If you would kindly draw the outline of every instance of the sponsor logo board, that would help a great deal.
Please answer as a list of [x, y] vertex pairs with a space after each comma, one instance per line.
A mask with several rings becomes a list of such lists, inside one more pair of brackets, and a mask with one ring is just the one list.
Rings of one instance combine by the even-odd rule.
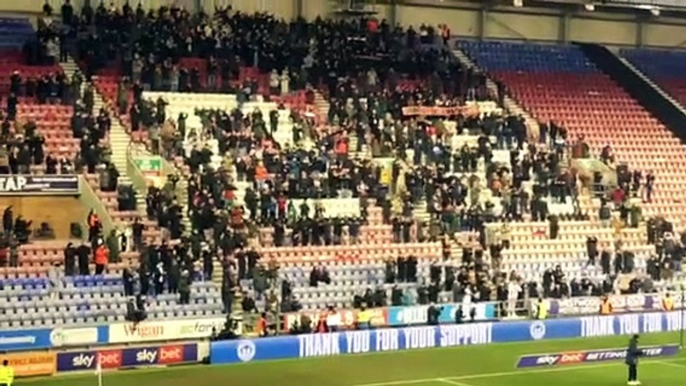
[[[626, 349], [608, 349], [606, 350], [598, 350], [578, 352], [571, 352], [551, 354], [547, 354], [524, 356], [519, 359], [517, 366], [518, 368], [548, 366], [571, 365], [575, 364], [599, 362], [618, 360], [623, 360], [626, 356]], [[664, 346], [650, 347], [642, 348], [643, 353], [643, 357], [655, 357], [676, 355], [680, 348], [676, 345], [668, 345]]]
[[56, 354], [53, 352], [27, 352], [21, 353], [0, 355], [0, 363], [5, 360], [9, 360], [9, 364], [14, 370], [15, 376], [19, 377], [30, 376], [41, 376], [54, 374], [56, 370]]
[[144, 322], [136, 324], [130, 323], [118, 323], [109, 326], [109, 343], [127, 343], [177, 340], [207, 338], [211, 336], [214, 328], [219, 332], [224, 326], [225, 322], [225, 318], [210, 318], [208, 319], [201, 319], [170, 321], [156, 321]]
[[0, 195], [79, 195], [79, 180], [77, 175], [48, 175], [42, 176], [20, 175], [0, 175]]
[[172, 345], [130, 348], [113, 350], [87, 351], [64, 352], [57, 355], [57, 372], [91, 370], [96, 368], [99, 360], [103, 369], [116, 369], [128, 367], [141, 367], [155, 365], [163, 365], [198, 362], [198, 353], [197, 344], [187, 344], [183, 345]]

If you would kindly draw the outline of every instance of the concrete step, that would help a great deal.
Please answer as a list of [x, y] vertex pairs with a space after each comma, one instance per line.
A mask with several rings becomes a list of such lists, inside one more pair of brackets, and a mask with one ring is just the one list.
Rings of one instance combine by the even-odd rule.
[[222, 284], [223, 276], [223, 269], [222, 264], [218, 261], [215, 260], [213, 263], [213, 268], [212, 281], [220, 285]]
[[421, 220], [426, 221], [430, 220], [431, 217], [429, 213], [428, 212], [424, 212], [422, 213], [413, 211], [413, 217]]
[[653, 89], [665, 99], [669, 101], [673, 106], [680, 110], [682, 114], [686, 115], [686, 109], [676, 100], [668, 93], [666, 92], [655, 83], [640, 70], [633, 65], [630, 61], [614, 52], [613, 50], [610, 50], [625, 66], [633, 72], [645, 82], [650, 85]]
[[413, 217], [420, 219], [424, 221], [427, 221], [432, 217], [426, 209], [426, 204], [417, 204], [413, 210], [412, 209]]
[[[132, 141], [131, 137], [126, 131], [123, 125], [119, 122], [117, 117], [113, 117], [113, 122], [110, 133], [109, 138], [112, 151], [112, 161], [122, 174], [126, 172], [128, 159], [127, 154]], [[182, 213], [183, 214], [182, 223], [189, 225], [190, 223], [187, 217], [188, 207], [187, 208], [188, 198], [186, 194], [187, 181], [181, 181], [181, 187], [184, 193], [179, 197], [179, 201], [184, 207]], [[146, 207], [145, 196], [147, 192], [141, 191], [137, 191], [137, 203], [138, 209], [142, 214], [145, 213]], [[94, 100], [94, 107], [95, 113], [106, 104], [105, 99], [97, 91]], [[152, 155], [142, 146], [135, 146], [136, 150], [142, 155]], [[221, 284], [221, 266], [219, 269], [219, 279]], [[130, 181], [129, 177], [124, 175], [125, 181]], [[190, 225], [185, 228], [190, 231]]]
[[349, 137], [349, 150], [348, 152], [349, 156], [354, 157], [358, 156], [357, 152], [358, 140], [357, 136], [353, 135]]

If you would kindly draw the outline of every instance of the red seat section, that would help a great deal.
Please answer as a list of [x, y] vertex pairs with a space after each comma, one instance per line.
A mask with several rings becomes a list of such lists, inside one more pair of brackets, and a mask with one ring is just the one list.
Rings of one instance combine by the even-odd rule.
[[609, 78], [594, 68], [577, 48], [570, 46], [540, 46], [529, 44], [497, 43], [469, 43], [460, 45], [462, 49], [497, 80], [503, 82], [510, 94], [539, 121], [553, 121], [567, 128], [573, 141], [577, 136], [584, 136], [596, 156], [605, 145], [610, 145], [618, 162], [629, 164], [629, 168], [646, 172], [652, 170], [656, 175], [655, 194], [652, 203], [644, 204], [644, 216], [664, 215], [676, 219], [686, 220], [686, 179], [682, 178], [686, 170], [686, 149], [672, 133]]

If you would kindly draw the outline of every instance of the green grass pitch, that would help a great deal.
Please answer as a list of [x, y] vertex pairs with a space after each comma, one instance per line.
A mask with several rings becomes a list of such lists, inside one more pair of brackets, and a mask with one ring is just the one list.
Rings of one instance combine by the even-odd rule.
[[[103, 386], [311, 386], [401, 386], [405, 385], [426, 386], [570, 386], [592, 385], [605, 386], [626, 384], [626, 366], [621, 362], [597, 363], [586, 365], [554, 367], [519, 370], [514, 366], [521, 355], [625, 347], [629, 341], [627, 336], [614, 336], [608, 338], [561, 340], [417, 350], [293, 360], [272, 361], [230, 365], [212, 366], [201, 365], [109, 372], [104, 374]], [[639, 369], [639, 377], [645, 386], [686, 386], [686, 354], [682, 353], [676, 356], [642, 360]], [[87, 374], [18, 380], [15, 385], [38, 386], [94, 386], [98, 383], [92, 372]], [[641, 336], [641, 346], [679, 343], [679, 333], [664, 333]]]

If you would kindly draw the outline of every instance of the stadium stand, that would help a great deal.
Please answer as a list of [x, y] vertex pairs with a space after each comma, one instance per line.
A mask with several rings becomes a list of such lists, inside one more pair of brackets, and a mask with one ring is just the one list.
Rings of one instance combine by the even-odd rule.
[[[645, 197], [641, 207], [647, 217], [662, 215], [672, 217], [681, 207], [680, 202], [671, 200], [676, 188], [671, 182], [675, 175], [671, 168], [666, 168], [665, 159], [675, 159], [682, 150], [679, 140], [605, 75], [599, 71], [578, 47], [497, 42], [459, 42], [458, 47], [463, 50], [480, 66], [501, 83], [503, 87], [542, 123], [543, 130], [557, 123], [568, 130], [570, 143], [575, 136], [587, 142], [601, 159], [609, 146], [615, 164], [628, 164], [629, 169], [648, 173], [643, 181], [640, 172], [634, 185], [647, 186], [644, 192], [655, 190], [655, 197]], [[526, 269], [535, 272], [550, 264], [562, 263], [566, 272], [576, 272], [574, 276], [579, 277], [580, 271], [588, 272], [584, 256], [575, 256], [574, 251], [583, 251], [584, 240], [591, 235], [609, 235], [596, 237], [607, 244], [616, 239], [618, 229], [603, 231], [598, 222], [567, 223], [569, 235], [559, 242], [526, 242], [522, 252], [508, 251], [509, 257], [516, 261], [518, 255], [529, 256], [533, 253], [553, 253], [547, 264], [536, 263]], [[637, 268], [642, 268], [655, 251], [641, 230], [620, 230], [624, 250], [632, 251], [637, 255]], [[527, 233], [525, 224], [517, 224], [518, 232]], [[521, 263], [508, 266], [519, 271], [523, 268]], [[542, 130], [541, 138], [551, 135]], [[651, 178], [659, 180], [653, 188]], [[630, 198], [637, 205], [637, 198]]]
[[[160, 237], [158, 223], [149, 220], [135, 221], [141, 216], [125, 184], [110, 159], [107, 138], [111, 123], [106, 109], [99, 109], [94, 102], [96, 95], [73, 65], [66, 63], [57, 64], [57, 58], [45, 50], [54, 44], [58, 34], [54, 25], [40, 24], [37, 35], [27, 19], [2, 19], [3, 48], [8, 54], [3, 56], [2, 83], [7, 106], [3, 132], [8, 131], [3, 140], [4, 157], [7, 173], [62, 174], [84, 173], [85, 180], [106, 208], [105, 214], [115, 222], [116, 232], [103, 234], [101, 219], [88, 224], [99, 236], [88, 240], [92, 243], [65, 248], [69, 240], [41, 241], [29, 237], [29, 244], [19, 245], [11, 235], [8, 243], [3, 242], [3, 313], [0, 324], [4, 328], [26, 327], [44, 325], [66, 325], [121, 320], [127, 317], [126, 285], [122, 286], [122, 272], [128, 267], [138, 267], [139, 253], [132, 248], [131, 229], [134, 222], [144, 226], [139, 237], [146, 243], [155, 243]], [[217, 289], [206, 283], [199, 282], [192, 284], [187, 304], [178, 305], [180, 296], [163, 295], [148, 301], [147, 316], [153, 318], [203, 315], [221, 311], [221, 305], [212, 304], [217, 298]], [[87, 275], [98, 263], [98, 249], [105, 241], [110, 253], [106, 276]], [[14, 220], [11, 211], [7, 209], [3, 218], [5, 224]], [[9, 146], [19, 146], [18, 152], [13, 152]], [[21, 148], [22, 141], [28, 150]]]
[[[670, 215], [682, 208], [683, 204], [670, 198], [680, 189], [674, 182], [676, 170], [665, 166], [672, 162], [678, 163], [681, 147], [679, 140], [605, 75], [596, 69], [578, 48], [573, 46], [555, 46], [508, 43], [463, 43], [462, 47], [481, 65], [506, 85], [511, 92], [532, 112], [543, 122], [549, 121], [558, 122], [567, 128], [571, 137], [583, 137], [601, 157], [600, 151], [609, 146], [615, 160], [628, 165], [630, 170], [640, 170], [647, 178], [650, 172], [661, 175], [659, 188], [645, 190], [659, 192], [644, 209], [645, 216]], [[540, 89], [547, 89], [546, 94], [539, 93]], [[644, 144], [650, 144], [650, 148], [646, 149]]]
[[[140, 79], [134, 79], [133, 84], [133, 102], [134, 106], [141, 106], [143, 100], [147, 99], [157, 105], [156, 107], [162, 106], [162, 103], [156, 103], [160, 98], [165, 99], [168, 105], [164, 106], [164, 114], [159, 114], [160, 111], [158, 107], [157, 112], [147, 111], [147, 118], [144, 113], [139, 116], [134, 115], [130, 120], [133, 124], [131, 127], [133, 131], [138, 131], [138, 122], [151, 121], [148, 119], [152, 116], [176, 117], [179, 113], [184, 115], [184, 126], [188, 127], [187, 133], [190, 134], [196, 129], [200, 128], [195, 126], [201, 122], [201, 117], [195, 117], [195, 109], [199, 103], [201, 107], [212, 108], [223, 107], [228, 113], [235, 102], [232, 99], [225, 102], [218, 102], [223, 98], [210, 96], [210, 94], [197, 94], [189, 99], [182, 96], [184, 94], [177, 94], [169, 93], [157, 94], [139, 91], [143, 88], [149, 88], [155, 90], [162, 88], [166, 85], [171, 89], [176, 89], [172, 71], [172, 78], [167, 80], [163, 77], [162, 82], [157, 82], [152, 78], [142, 76], [146, 72], [144, 67]], [[251, 115], [254, 119], [254, 110], [258, 108], [263, 116], [270, 115], [270, 122], [273, 112], [278, 113], [278, 117], [274, 123], [277, 130], [271, 130], [269, 143], [278, 147], [288, 146], [292, 143], [294, 138], [298, 138], [293, 132], [292, 124], [286, 119], [293, 115], [286, 109], [282, 108], [273, 102], [260, 102], [261, 98], [258, 96], [256, 101], [245, 103], [245, 98], [250, 98], [251, 90], [244, 93], [239, 86], [237, 99], [242, 103], [241, 113], [245, 116]], [[116, 78], [116, 74], [120, 72], [129, 73], [134, 75], [135, 65], [131, 69], [125, 68], [121, 71], [116, 69], [102, 69], [98, 70], [100, 75], [96, 81], [100, 89], [104, 91], [114, 101], [115, 95], [118, 101], [123, 102], [125, 98], [123, 98], [124, 89], [120, 85], [120, 80]], [[339, 215], [355, 215], [360, 212], [359, 205], [352, 201], [336, 200], [323, 202], [324, 207], [323, 212], [328, 216]], [[206, 80], [209, 80], [204, 71], [198, 70], [199, 74], [193, 75], [193, 68], [190, 68], [191, 75], [187, 82], [180, 82], [180, 88], [188, 91], [189, 88], [197, 90], [207, 88]], [[406, 253], [411, 254], [416, 250], [423, 256], [427, 257], [432, 256], [437, 256], [440, 252], [440, 245], [434, 243], [425, 245], [418, 244], [416, 247], [411, 244], [407, 244], [402, 247]], [[308, 98], [307, 90], [304, 92], [297, 92], [291, 95], [282, 96], [277, 100], [282, 103], [285, 101], [299, 110], [303, 109], [303, 103], [314, 98]], [[267, 77], [256, 75], [256, 69], [248, 67], [240, 67], [238, 74], [238, 79], [232, 82], [239, 84], [249, 82], [253, 78], [263, 79]], [[235, 27], [247, 23], [252, 23], [258, 26], [262, 24], [269, 24], [272, 22], [264, 20], [260, 17], [240, 16], [236, 16], [234, 19], [229, 21]], [[196, 68], [205, 68], [207, 62], [200, 59], [181, 58], [178, 63], [180, 68], [188, 68], [190, 63], [195, 63]], [[288, 249], [274, 250], [276, 251], [264, 250], [269, 257], [275, 256], [275, 261], [285, 260], [290, 253]], [[382, 252], [381, 257], [395, 257], [396, 252], [388, 253], [388, 248], [384, 249], [377, 249], [375, 248], [368, 251], [364, 249], [356, 254], [365, 254], [376, 251]], [[240, 189], [236, 189], [234, 193], [239, 203], [245, 195], [245, 183], [241, 184], [241, 181], [237, 181], [235, 185], [242, 185]], [[363, 242], [372, 238], [367, 235], [370, 229], [364, 227], [357, 236], [352, 236]], [[381, 226], [377, 224], [371, 225], [372, 229], [375, 227], [381, 229], [380, 234], [386, 234], [385, 239], [390, 239], [390, 225]], [[301, 248], [292, 250], [297, 251], [301, 254], [305, 253], [309, 249], [313, 249], [308, 253], [322, 253], [323, 249]], [[218, 145], [213, 145], [212, 141], [217, 139], [210, 140], [210, 146], [214, 151], [214, 165], [216, 167], [220, 158], [216, 156]], [[189, 158], [190, 164], [189, 171], [195, 172], [198, 166], [193, 161], [194, 157], [192, 151]], [[418, 83], [414, 82], [405, 82], [403, 87], [406, 91], [412, 91]], [[482, 90], [471, 89], [472, 98], [477, 96], [483, 100]], [[362, 28], [353, 33], [363, 34], [363, 26], [354, 26], [354, 28]], [[259, 85], [254, 89], [259, 92], [264, 92], [264, 88]], [[335, 94], [337, 85], [335, 83], [329, 93]], [[208, 127], [201, 128], [206, 132], [214, 133], [217, 130], [208, 130]], [[327, 28], [341, 28], [333, 24], [327, 24]], [[157, 143], [157, 135], [153, 135], [152, 143]], [[262, 210], [260, 215], [264, 218], [269, 217], [265, 215], [266, 211]], [[338, 305], [350, 305], [350, 296], [349, 301]], [[331, 136], [317, 139], [331, 140]], [[199, 81], [193, 81], [194, 76], [199, 76]], [[257, 125], [253, 118], [252, 125], [254, 129]], [[196, 106], [192, 106], [191, 100], [196, 100]], [[269, 232], [262, 231], [261, 233], [268, 237]], [[290, 88], [282, 85], [280, 91], [285, 91], [284, 88]], [[274, 48], [270, 48], [269, 53], [275, 53]], [[258, 211], [250, 210], [253, 216]], [[173, 17], [187, 17], [182, 14]], [[197, 192], [189, 192], [191, 197]], [[120, 112], [126, 111], [126, 108], [121, 108]], [[317, 137], [319, 132], [315, 131], [314, 136]], [[340, 205], [344, 202], [350, 202], [350, 204]], [[289, 198], [298, 197], [288, 194]], [[207, 230], [205, 226], [200, 226], [202, 229]], [[193, 190], [193, 180], [190, 185]], [[360, 73], [367, 73], [364, 69]], [[151, 133], [148, 129], [147, 137]], [[423, 59], [429, 62], [428, 57]], [[254, 172], [248, 169], [249, 174]], [[246, 64], [251, 63], [246, 59]], [[271, 87], [273, 91], [277, 87]], [[243, 119], [237, 119], [239, 123]], [[143, 83], [142, 88], [139, 81]], [[292, 202], [299, 204], [296, 200]], [[164, 64], [167, 68], [169, 64]], [[146, 137], [146, 133], [141, 136]], [[201, 194], [199, 199], [203, 199]], [[357, 141], [361, 140], [358, 136]], [[331, 22], [325, 21], [325, 24]], [[395, 106], [399, 106], [396, 102]], [[343, 208], [351, 208], [348, 210]], [[236, 161], [240, 162], [237, 158]]]
[[[179, 9], [162, 9], [159, 17], [130, 9], [115, 13], [100, 6], [90, 31], [77, 35], [75, 63], [68, 58], [61, 65], [74, 93], [59, 104], [19, 104], [16, 120], [35, 120], [38, 132], [45, 134], [47, 151], [74, 160], [75, 173], [85, 164], [87, 179], [119, 229], [133, 235], [117, 263], [108, 264], [106, 274], [94, 276], [72, 262], [64, 270], [52, 264], [92, 252], [64, 249], [66, 242], [24, 244], [17, 267], [5, 268], [1, 298], [9, 310], [0, 316], [0, 327], [77, 324], [128, 319], [182, 317], [216, 315], [236, 310], [280, 312], [399, 305], [597, 295], [617, 290], [624, 278], [635, 281], [654, 271], [655, 249], [639, 215], [674, 217], [684, 206], [672, 201], [678, 169], [665, 166], [680, 159], [681, 143], [575, 47], [494, 42], [459, 42], [453, 50], [438, 28], [404, 29], [376, 23], [317, 20], [314, 25], [299, 20], [285, 26], [269, 15], [232, 14], [223, 10], [193, 21], [213, 36], [209, 45], [201, 35], [159, 26], [189, 24], [193, 16]], [[132, 173], [127, 164], [132, 149], [148, 156], [160, 155], [175, 166], [178, 176], [168, 176], [164, 185], [129, 194]], [[582, 181], [580, 158], [615, 176], [615, 184], [602, 180]], [[40, 69], [19, 67], [22, 55], [8, 55], [7, 70], [39, 74]], [[112, 253], [117, 248], [94, 226], [89, 229], [95, 250], [104, 240]], [[541, 124], [539, 132], [511, 106], [516, 102]], [[0, 31], [30, 31], [9, 20]], [[121, 207], [122, 194], [146, 204]], [[573, 147], [582, 142], [592, 150], [578, 156]], [[168, 41], [168, 50], [158, 50], [157, 41]], [[102, 107], [102, 127], [93, 124]], [[369, 44], [346, 44], [367, 37]], [[35, 173], [52, 171], [36, 164]], [[145, 30], [133, 39], [134, 26]], [[88, 153], [91, 144], [101, 151]]]

